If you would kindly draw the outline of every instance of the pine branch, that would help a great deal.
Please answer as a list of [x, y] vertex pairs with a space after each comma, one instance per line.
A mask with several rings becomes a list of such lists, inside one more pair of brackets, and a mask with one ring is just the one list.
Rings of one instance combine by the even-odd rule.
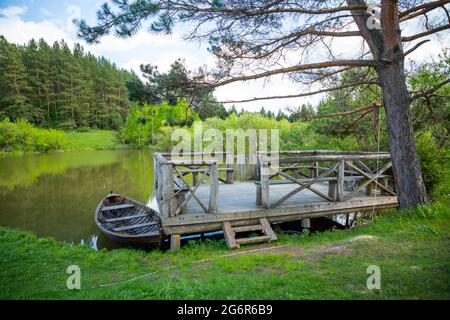
[[368, 81], [362, 81], [360, 82], [347, 84], [331, 88], [323, 89], [315, 91], [305, 93], [288, 95], [271, 96], [263, 97], [257, 97], [241, 100], [220, 101], [216, 103], [226, 104], [235, 103], [243, 103], [264, 100], [281, 99], [296, 98], [314, 95], [329, 92], [343, 89], [360, 85], [369, 84], [378, 84], [378, 82], [374, 80], [370, 80]]

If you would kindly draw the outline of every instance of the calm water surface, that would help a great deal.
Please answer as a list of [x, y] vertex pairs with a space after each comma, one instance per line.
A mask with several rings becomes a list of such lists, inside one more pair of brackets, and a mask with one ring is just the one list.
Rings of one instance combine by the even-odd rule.
[[100, 200], [110, 191], [126, 195], [139, 201], [146, 203], [151, 199], [153, 186], [153, 160], [151, 152], [147, 151], [125, 150], [117, 151], [96, 151], [38, 154], [0, 157], [0, 225], [31, 231], [39, 236], [48, 236], [71, 243], [86, 243], [96, 247], [111, 247], [112, 244], [102, 237], [94, 222], [94, 211]]

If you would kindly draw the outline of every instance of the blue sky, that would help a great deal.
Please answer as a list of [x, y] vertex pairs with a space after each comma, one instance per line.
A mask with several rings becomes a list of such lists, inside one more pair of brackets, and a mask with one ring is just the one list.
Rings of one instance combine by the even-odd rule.
[[[4, 35], [8, 41], [22, 44], [33, 38], [43, 38], [50, 43], [63, 38], [71, 45], [76, 42], [82, 43], [86, 50], [98, 55], [102, 55], [114, 62], [120, 67], [127, 69], [132, 69], [139, 73], [139, 64], [144, 63], [150, 63], [158, 66], [160, 70], [167, 70], [172, 62], [179, 58], [185, 59], [190, 69], [205, 65], [213, 67], [215, 59], [206, 51], [206, 46], [195, 43], [187, 43], [181, 39], [182, 33], [177, 28], [172, 36], [153, 35], [143, 30], [130, 39], [119, 39], [112, 36], [103, 37], [99, 45], [88, 45], [81, 40], [76, 38], [76, 28], [71, 22], [73, 18], [82, 17], [92, 24], [95, 20], [95, 12], [104, 1], [75, 0], [63, 1], [39, 0], [0, 0], [0, 34]], [[270, 80], [264, 79], [242, 83], [234, 83], [218, 88], [215, 94], [219, 100], [238, 100], [260, 96], [292, 94], [318, 89], [316, 88], [301, 87], [280, 76]], [[259, 110], [263, 106], [268, 110], [276, 111], [288, 107], [292, 108], [304, 103], [318, 104], [322, 96], [317, 95], [313, 97], [253, 102], [236, 106], [251, 111]], [[431, 61], [450, 41], [449, 31], [437, 39], [433, 39], [433, 42], [416, 50], [410, 57], [418, 61]], [[345, 56], [350, 55], [358, 50], [360, 44], [351, 39], [343, 38], [335, 41], [333, 46]], [[404, 32], [410, 33], [415, 31], [415, 25], [408, 25]]]

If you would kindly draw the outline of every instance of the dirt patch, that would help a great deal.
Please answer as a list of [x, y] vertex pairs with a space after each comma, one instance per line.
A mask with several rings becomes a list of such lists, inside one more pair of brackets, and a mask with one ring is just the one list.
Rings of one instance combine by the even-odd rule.
[[352, 255], [357, 249], [354, 245], [355, 242], [364, 242], [375, 241], [379, 239], [375, 236], [369, 235], [360, 235], [352, 238], [336, 242], [328, 243], [317, 245], [310, 247], [305, 248], [300, 245], [294, 246], [291, 245], [287, 246], [274, 247], [270, 249], [259, 252], [257, 254], [288, 254], [294, 256], [294, 257], [305, 258], [308, 260], [312, 260], [316, 261], [321, 259], [328, 255], [339, 254]]
[[260, 252], [262, 254], [289, 254], [294, 256], [298, 256], [305, 253], [305, 249], [302, 248], [297, 246], [285, 246], [279, 248], [275, 247], [271, 249]]
[[353, 238], [352, 238], [349, 240], [347, 240], [351, 242], [358, 241], [370, 241], [379, 239], [375, 236], [369, 235], [359, 235], [361, 236], [357, 236]]

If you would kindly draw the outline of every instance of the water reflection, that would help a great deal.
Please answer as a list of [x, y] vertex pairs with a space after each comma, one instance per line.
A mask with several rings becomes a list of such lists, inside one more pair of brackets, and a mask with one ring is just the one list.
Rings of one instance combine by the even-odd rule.
[[94, 222], [94, 211], [99, 201], [110, 191], [124, 194], [146, 204], [151, 199], [153, 184], [153, 164], [152, 154], [147, 151], [122, 150], [120, 151], [99, 151], [43, 154], [18, 156], [7, 156], [0, 159], [0, 225], [31, 231], [40, 236], [50, 236], [69, 243], [78, 244], [82, 242], [95, 248], [110, 247], [112, 243], [107, 243], [102, 238]]

